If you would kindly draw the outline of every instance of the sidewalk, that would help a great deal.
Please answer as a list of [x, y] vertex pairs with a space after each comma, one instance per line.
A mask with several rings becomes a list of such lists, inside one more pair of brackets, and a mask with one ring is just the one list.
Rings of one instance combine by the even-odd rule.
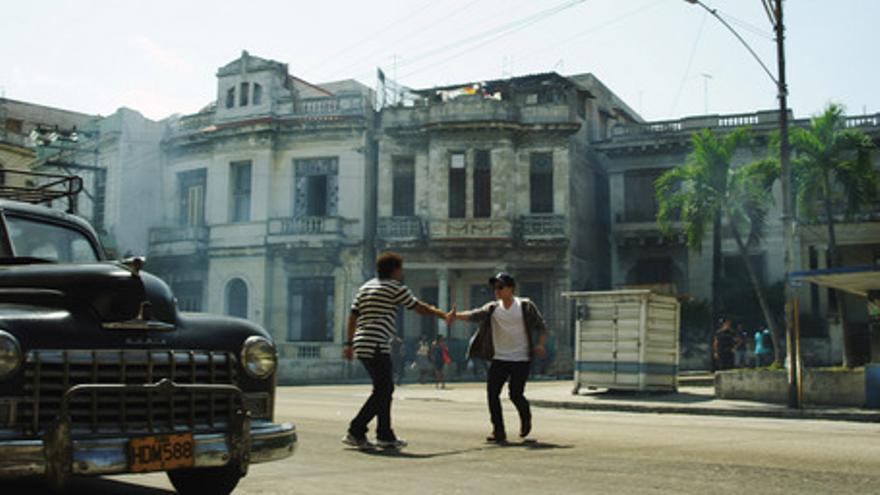
[[[855, 408], [811, 407], [798, 410], [789, 409], [784, 405], [745, 401], [714, 399], [714, 388], [705, 386], [682, 386], [676, 393], [662, 393], [612, 392], [601, 390], [591, 391], [582, 389], [578, 395], [572, 395], [573, 385], [572, 381], [530, 381], [525, 392], [534, 407], [639, 413], [700, 415], [827, 420], [865, 422], [880, 422], [880, 411]], [[436, 389], [431, 385], [409, 384], [396, 388], [394, 397], [405, 400], [429, 400], [477, 403], [485, 403], [485, 385], [481, 383], [459, 383], [448, 384], [446, 389]]]

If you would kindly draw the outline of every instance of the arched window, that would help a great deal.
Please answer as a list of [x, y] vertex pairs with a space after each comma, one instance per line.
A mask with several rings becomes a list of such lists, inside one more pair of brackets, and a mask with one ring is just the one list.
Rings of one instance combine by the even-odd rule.
[[231, 316], [242, 318], [247, 318], [248, 314], [248, 290], [247, 286], [243, 280], [239, 278], [235, 278], [229, 282], [226, 287], [226, 313]]

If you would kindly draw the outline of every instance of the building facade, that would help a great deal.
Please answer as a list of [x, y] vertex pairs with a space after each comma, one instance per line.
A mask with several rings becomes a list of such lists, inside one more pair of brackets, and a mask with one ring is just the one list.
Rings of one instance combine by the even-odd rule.
[[[678, 120], [617, 125], [606, 138], [594, 143], [609, 177], [612, 286], [617, 287], [638, 285], [665, 286], [681, 296], [710, 301], [712, 292], [712, 236], [707, 234], [701, 250], [686, 247], [683, 234], [662, 235], [656, 224], [657, 205], [653, 183], [663, 172], [683, 163], [691, 148], [691, 134], [704, 128], [723, 134], [740, 127], [750, 128], [754, 141], [737, 151], [733, 159], [734, 167], [768, 156], [767, 139], [778, 127], [778, 111], [764, 111], [750, 114], [697, 116]], [[809, 342], [808, 359], [817, 364], [839, 364], [842, 354], [842, 341], [840, 325], [833, 299], [829, 300], [828, 292], [804, 285], [797, 290], [803, 312], [813, 318], [806, 324], [825, 328], [806, 330], [816, 337]], [[880, 205], [869, 205], [864, 212], [849, 221], [838, 214], [837, 236], [845, 265], [874, 264], [880, 255]], [[784, 276], [781, 213], [781, 193], [778, 182], [774, 189], [775, 205], [768, 215], [766, 231], [761, 243], [751, 248], [750, 260], [761, 282], [767, 286], [783, 281]], [[805, 270], [827, 267], [827, 226], [821, 219], [814, 221], [798, 217], [795, 232], [796, 251], [793, 265]], [[725, 277], [735, 277], [743, 268], [736, 243], [723, 231], [722, 239], [723, 271]], [[867, 312], [864, 302], [848, 295], [849, 322], [859, 338], [867, 338]], [[862, 130], [880, 144], [880, 114], [847, 117], [846, 127]], [[735, 310], [741, 301], [722, 301], [726, 312]], [[792, 126], [809, 127], [809, 118], [790, 121]], [[705, 364], [707, 352], [693, 365]], [[880, 174], [880, 160], [875, 155], [875, 167]]]
[[[473, 308], [495, 298], [486, 280], [497, 271], [508, 271], [517, 278], [519, 294], [535, 300], [551, 328], [550, 350], [553, 372], [566, 373], [572, 369], [573, 322], [569, 304], [561, 296], [562, 291], [606, 288], [610, 282], [607, 242], [607, 177], [591, 147], [591, 140], [604, 135], [612, 122], [638, 122], [637, 117], [591, 75], [563, 77], [554, 72], [494, 81], [418, 90], [411, 104], [386, 107], [381, 112], [378, 134], [377, 239], [379, 248], [397, 251], [405, 256], [406, 282], [419, 298], [442, 307]], [[408, 313], [401, 315], [397, 324], [411, 354], [420, 339], [447, 332], [435, 319]], [[458, 371], [464, 372], [466, 342], [474, 329], [458, 323], [447, 336]]]
[[372, 269], [372, 225], [370, 219], [373, 159], [371, 91], [353, 80], [314, 86], [289, 74], [286, 64], [244, 54], [217, 71], [217, 100], [202, 111], [171, 123], [162, 144], [162, 223], [150, 231], [149, 267], [170, 283], [183, 310], [216, 312], [249, 319], [270, 329], [279, 347], [281, 380], [308, 381], [339, 378], [349, 371], [340, 358], [349, 298]]

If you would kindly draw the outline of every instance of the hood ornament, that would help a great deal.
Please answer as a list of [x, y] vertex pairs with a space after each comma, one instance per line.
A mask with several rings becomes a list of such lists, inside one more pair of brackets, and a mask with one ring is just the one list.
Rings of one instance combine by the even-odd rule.
[[140, 272], [144, 266], [146, 262], [146, 258], [142, 256], [138, 256], [136, 257], [132, 257], [126, 258], [120, 261], [119, 264], [130, 271], [133, 276], [138, 276]]

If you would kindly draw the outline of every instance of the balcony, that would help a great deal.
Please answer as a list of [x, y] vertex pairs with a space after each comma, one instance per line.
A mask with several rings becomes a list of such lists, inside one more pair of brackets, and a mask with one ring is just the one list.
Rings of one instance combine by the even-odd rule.
[[[730, 130], [745, 126], [757, 131], [768, 132], [777, 129], [779, 112], [774, 110], [743, 114], [711, 115], [694, 116], [676, 120], [658, 121], [634, 124], [618, 125], [613, 127], [611, 141], [618, 142], [674, 136], [689, 137], [692, 132], [705, 128], [721, 131]], [[850, 128], [856, 128], [866, 132], [880, 130], [880, 114], [849, 116], [845, 118], [845, 127]], [[810, 125], [810, 119], [790, 119], [791, 126], [806, 127]]]
[[431, 220], [429, 227], [429, 233], [432, 241], [484, 241], [489, 240], [510, 241], [513, 237], [513, 224], [510, 220], [494, 218], [451, 218]]
[[294, 244], [300, 247], [321, 247], [327, 242], [340, 242], [344, 236], [344, 219], [340, 217], [299, 216], [297, 217], [275, 218], [269, 220], [267, 224], [267, 239], [269, 243], [279, 243]]
[[537, 244], [565, 242], [568, 238], [566, 217], [562, 215], [545, 214], [523, 215], [519, 221], [519, 232], [521, 241], [525, 244]]
[[423, 223], [420, 217], [416, 216], [398, 216], [396, 217], [381, 217], [378, 219], [377, 234], [379, 239], [384, 242], [390, 244], [417, 244], [423, 242], [425, 236]]
[[207, 226], [182, 226], [178, 227], [161, 227], [149, 229], [149, 252], [151, 256], [183, 256], [203, 253], [208, 246], [210, 231]]
[[299, 99], [295, 101], [292, 117], [296, 118], [321, 118], [355, 116], [365, 116], [371, 109], [368, 99], [361, 94], [330, 97], [320, 97]]
[[565, 126], [572, 131], [576, 131], [580, 124], [569, 105], [556, 103], [528, 105], [519, 105], [513, 102], [486, 98], [481, 95], [464, 95], [445, 102], [435, 102], [409, 107], [390, 107], [382, 110], [382, 125], [387, 129], [393, 129], [428, 126], [432, 127], [455, 128], [480, 126], [513, 127], [541, 125]]

